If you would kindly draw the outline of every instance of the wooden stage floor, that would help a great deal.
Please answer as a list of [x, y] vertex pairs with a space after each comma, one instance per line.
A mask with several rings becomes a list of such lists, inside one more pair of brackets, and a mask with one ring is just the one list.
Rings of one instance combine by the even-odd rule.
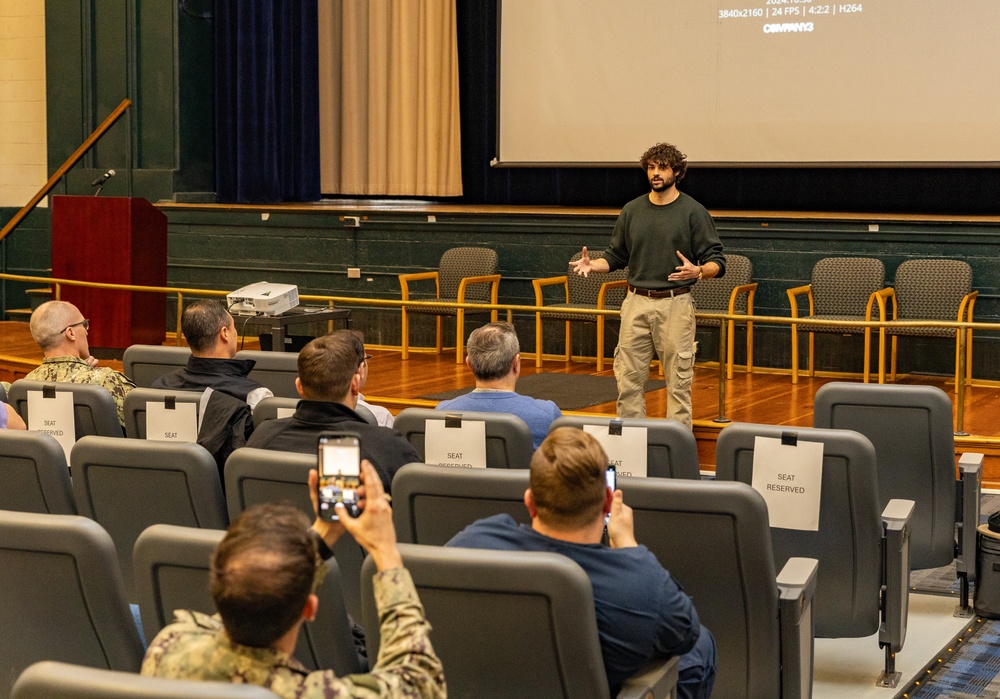
[[[397, 348], [368, 347], [373, 357], [364, 393], [370, 402], [382, 404], [395, 412], [409, 405], [435, 405], [418, 397], [474, 385], [474, 377], [465, 365], [455, 363], [454, 350], [439, 355], [411, 350], [411, 360], [403, 361]], [[814, 394], [825, 383], [835, 380], [860, 380], [849, 376], [826, 376], [813, 378], [800, 374], [800, 384], [792, 385], [789, 373], [764, 369], [748, 374], [737, 371], [732, 380], [726, 382], [725, 416], [733, 422], [754, 422], [794, 426], [811, 426]], [[956, 437], [958, 451], [979, 451], [987, 454], [983, 480], [1000, 487], [1000, 422], [994, 418], [1000, 413], [1000, 385], [976, 384], [967, 389], [964, 426], [970, 437]], [[702, 467], [709, 470], [714, 469], [714, 444], [717, 434], [725, 426], [712, 421], [719, 415], [719, 380], [717, 364], [697, 364], [693, 392], [695, 427]], [[0, 322], [0, 380], [10, 381], [30, 370], [41, 361], [41, 353], [30, 337], [26, 322]], [[522, 375], [544, 372], [614, 376], [610, 369], [598, 374], [594, 363], [547, 360], [542, 368], [536, 370], [533, 357], [526, 355], [522, 361]], [[954, 382], [947, 377], [903, 376], [899, 383], [939, 386], [955, 403]], [[665, 413], [665, 397], [662, 390], [647, 394], [647, 415], [661, 418]], [[576, 412], [615, 416], [614, 401]], [[104, 364], [120, 369], [120, 362], [106, 360]]]

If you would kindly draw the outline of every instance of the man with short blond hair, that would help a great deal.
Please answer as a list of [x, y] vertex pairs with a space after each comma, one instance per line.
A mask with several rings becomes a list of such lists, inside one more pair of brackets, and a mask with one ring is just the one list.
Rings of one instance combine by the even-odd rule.
[[[523, 498], [532, 521], [530, 526], [518, 524], [509, 514], [498, 515], [475, 522], [450, 540], [448, 546], [501, 550], [542, 551], [563, 554], [581, 566], [592, 582], [599, 639], [611, 696], [615, 696], [626, 679], [656, 658], [680, 655], [678, 693], [680, 699], [708, 699], [715, 679], [716, 651], [713, 636], [700, 623], [692, 601], [646, 547], [639, 545], [635, 538], [631, 508], [624, 504], [621, 490], [612, 491], [606, 483], [607, 456], [595, 438], [580, 429], [565, 427], [553, 430], [531, 459], [529, 487]], [[601, 543], [608, 513], [607, 531], [610, 547]]]

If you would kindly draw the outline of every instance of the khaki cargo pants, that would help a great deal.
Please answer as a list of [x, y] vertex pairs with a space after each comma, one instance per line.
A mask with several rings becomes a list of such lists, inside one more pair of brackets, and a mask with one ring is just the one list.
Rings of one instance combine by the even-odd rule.
[[617, 416], [645, 418], [646, 412], [644, 391], [654, 350], [662, 363], [666, 381], [667, 403], [666, 417], [681, 422], [689, 427], [692, 423], [691, 390], [695, 357], [695, 307], [690, 293], [674, 297], [650, 298], [629, 292], [622, 306], [620, 339], [615, 352], [614, 371], [618, 387]]

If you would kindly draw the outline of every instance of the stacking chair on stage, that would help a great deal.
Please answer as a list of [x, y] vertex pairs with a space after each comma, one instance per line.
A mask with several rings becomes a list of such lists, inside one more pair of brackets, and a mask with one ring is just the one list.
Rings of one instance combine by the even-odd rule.
[[298, 399], [299, 395], [295, 387], [295, 381], [298, 375], [298, 353], [251, 350], [241, 350], [234, 355], [234, 359], [255, 361], [255, 365], [248, 376], [273, 392], [275, 397], [293, 398]]
[[422, 459], [426, 457], [426, 421], [431, 420], [446, 420], [447, 416], [462, 420], [485, 422], [486, 448], [486, 465], [490, 468], [508, 468], [525, 469], [529, 468], [534, 449], [530, 430], [523, 420], [511, 414], [501, 413], [462, 411], [441, 411], [424, 408], [408, 408], [403, 410], [396, 416], [393, 428], [401, 433], [414, 447]]
[[[400, 544], [403, 560], [412, 577], [432, 628], [434, 648], [446, 669], [449, 694], [460, 697], [574, 699], [578, 697], [607, 698], [609, 694], [599, 643], [591, 582], [581, 567], [567, 557], [549, 553], [481, 550]], [[618, 697], [672, 697], [677, 679], [677, 658], [653, 662], [645, 673], [630, 678]], [[371, 580], [376, 570], [372, 559], [364, 564], [362, 588], [366, 630], [379, 628]], [[366, 633], [370, 659], [378, 656], [379, 634]]]
[[[976, 552], [976, 529], [979, 524], [983, 454], [963, 454], [959, 462], [959, 478], [956, 482], [952, 405], [947, 395], [937, 387], [863, 384], [833, 382], [822, 387], [815, 396], [814, 423], [816, 427], [853, 430], [866, 436], [874, 445], [878, 466], [878, 495], [883, 507], [891, 498], [903, 498], [915, 501], [910, 552], [911, 569], [944, 567], [956, 559], [957, 574], [961, 583], [961, 607], [968, 612], [968, 583], [975, 580]], [[956, 522], [959, 540], [956, 545]]]
[[[231, 454], [225, 465], [225, 487], [227, 507], [230, 519], [234, 519], [244, 510], [258, 503], [287, 501], [301, 509], [312, 522], [316, 515], [311, 504], [307, 483], [309, 469], [317, 469], [317, 456], [313, 455], [247, 448], [240, 448]], [[358, 588], [361, 565], [365, 553], [349, 534], [343, 534], [332, 548], [340, 571], [345, 601], [349, 613], [356, 621], [361, 619], [360, 593]]]
[[782, 564], [781, 573], [777, 575], [768, 529], [768, 512], [762, 497], [745, 484], [647, 478], [620, 478], [618, 484], [633, 513], [636, 539], [648, 548], [694, 600], [701, 622], [712, 631], [718, 650], [718, 670], [713, 696], [735, 699], [808, 699], [811, 695], [813, 668], [813, 595], [816, 583], [816, 560], [792, 558]]
[[[436, 289], [435, 297], [425, 300], [439, 302], [497, 304], [500, 276], [497, 272], [498, 256], [494, 250], [486, 248], [460, 247], [447, 250], [441, 257], [438, 271], [405, 274], [399, 275], [403, 301], [424, 299], [411, 297], [410, 282], [434, 280]], [[443, 351], [442, 326], [442, 316], [456, 316], [456, 364], [464, 363], [464, 320], [467, 315], [481, 315], [489, 313], [491, 322], [497, 321], [497, 310], [482, 311], [440, 307], [408, 307], [402, 309], [402, 359], [409, 359], [409, 313], [430, 314], [436, 316], [436, 347], [438, 355]]]
[[138, 672], [145, 651], [126, 598], [113, 543], [101, 526], [86, 517], [0, 511], [0, 617], [0, 696], [7, 696], [20, 671], [38, 661], [53, 660], [99, 668]]
[[46, 661], [34, 664], [22, 673], [13, 687], [10, 699], [120, 699], [124, 697], [147, 699], [277, 699], [276, 695], [267, 689], [255, 685], [168, 679], [146, 677], [133, 673], [94, 669], [66, 663]]
[[645, 418], [622, 418], [613, 420], [597, 416], [564, 416], [555, 420], [550, 427], [550, 432], [559, 427], [575, 427], [581, 429], [586, 425], [608, 426], [612, 423], [618, 423], [622, 427], [639, 427], [646, 429], [647, 451], [647, 477], [700, 479], [700, 472], [696, 440], [691, 430], [677, 421]]
[[[594, 309], [619, 310], [627, 292], [627, 268], [606, 274], [594, 274], [586, 277], [576, 274], [571, 265], [566, 275], [532, 280], [536, 307], [545, 305], [543, 288], [562, 285], [565, 299], [563, 303], [547, 304], [554, 309]], [[604, 345], [606, 317], [601, 315], [567, 314], [555, 311], [536, 311], [536, 337], [535, 367], [543, 367], [543, 319], [565, 321], [565, 353], [563, 359], [568, 362], [572, 356], [572, 341], [571, 322], [596, 323], [596, 346], [597, 372], [603, 371], [605, 363]], [[602, 258], [604, 253], [592, 253], [591, 258]], [[571, 257], [571, 262], [581, 258], [582, 252]]]
[[[884, 265], [880, 260], [871, 258], [825, 258], [818, 261], [812, 271], [811, 284], [787, 290], [793, 319], [799, 317], [822, 320], [865, 321], [875, 301], [874, 294], [884, 286], [885, 273]], [[868, 381], [870, 362], [871, 329], [862, 327], [811, 326], [806, 330], [809, 334], [809, 348], [808, 365], [810, 377], [814, 376], [815, 333], [864, 334], [864, 381]], [[798, 324], [791, 324], [792, 384], [798, 384], [799, 363]], [[809, 303], [808, 315], [800, 316], [798, 301], [799, 295], [806, 295]]]
[[192, 391], [169, 390], [146, 388], [135, 388], [126, 395], [124, 403], [125, 425], [126, 436], [133, 439], [147, 439], [146, 423], [147, 402], [168, 403], [172, 400], [175, 404], [180, 403], [191, 403], [198, 405], [202, 398], [202, 391]]
[[[28, 418], [28, 391], [44, 391], [45, 387], [52, 387], [57, 393], [70, 392], [73, 396], [76, 439], [89, 435], [96, 435], [108, 437], [124, 437], [114, 398], [101, 386], [85, 384], [41, 382], [21, 379], [12, 383], [8, 395], [8, 401], [27, 422]], [[38, 429], [29, 423], [29, 429]]]
[[[209, 590], [210, 559], [215, 548], [225, 535], [224, 531], [157, 524], [150, 527], [141, 534], [135, 544], [134, 572], [145, 636], [151, 639], [165, 626], [173, 621], [173, 610], [182, 609], [214, 614], [216, 609]], [[344, 603], [338, 566], [333, 559], [327, 562], [328, 570], [321, 585], [316, 591], [320, 602], [316, 619], [301, 626], [295, 655], [309, 670], [332, 669], [340, 676], [364, 672], [355, 650], [351, 629]]]
[[133, 570], [132, 555], [136, 539], [149, 525], [161, 523], [222, 530], [229, 525], [216, 461], [202, 446], [192, 443], [137, 440], [116, 440], [90, 436], [78, 441], [72, 452], [73, 484], [79, 514], [93, 519], [106, 529], [116, 547], [123, 578], [130, 601], [135, 602], [136, 596], [132, 575]]
[[190, 348], [186, 347], [155, 345], [145, 345], [137, 344], [126, 348], [123, 355], [123, 373], [139, 387], [150, 388], [156, 379], [164, 375], [186, 366], [187, 362], [191, 355]]
[[[271, 397], [260, 400], [253, 411], [253, 418], [255, 428], [265, 421], [277, 418], [279, 409], [294, 410], [298, 405], [300, 398]], [[372, 412], [362, 405], [358, 405], [353, 410], [370, 424], [377, 425], [377, 420]]]
[[[690, 288], [697, 312], [753, 315], [753, 307], [755, 295], [758, 284], [753, 281], [752, 263], [749, 258], [739, 255], [727, 254], [725, 275], [720, 278], [715, 278], [699, 281]], [[727, 379], [733, 379], [735, 335], [735, 321], [730, 319], [727, 323]], [[753, 373], [753, 323], [747, 320], [746, 359], [746, 372]], [[719, 327], [722, 321], [708, 318], [697, 318], [696, 325], [704, 327]]]
[[[907, 621], [910, 532], [908, 528], [914, 502], [907, 500], [891, 500], [883, 509], [879, 504], [875, 449], [866, 437], [853, 431], [736, 423], [721, 431], [717, 443], [716, 480], [752, 483], [756, 438], [774, 438], [791, 445], [812, 442], [823, 444], [818, 531], [771, 527], [771, 538], [776, 567], [792, 556], [805, 556], [819, 560], [815, 605], [816, 636], [826, 638], [854, 638], [878, 634], [879, 646], [885, 649], [885, 670], [877, 682], [882, 686], [895, 686], [900, 674], [895, 672], [894, 656], [904, 645]], [[770, 512], [772, 523], [777, 513]]]
[[455, 535], [477, 520], [499, 514], [510, 514], [519, 522], [527, 524], [531, 521], [524, 503], [524, 494], [529, 484], [529, 471], [522, 469], [483, 469], [443, 468], [437, 465], [409, 464], [398, 470], [393, 479], [393, 517], [399, 542], [432, 545], [444, 545]]
[[54, 514], [77, 514], [69, 471], [63, 449], [52, 436], [38, 432], [2, 429], [0, 433], [0, 472], [2, 476], [2, 486], [0, 490], [0, 510]]
[[[979, 291], [972, 291], [972, 268], [967, 262], [956, 260], [934, 259], [930, 260], [910, 260], [902, 263], [896, 271], [894, 287], [879, 291], [876, 298], [879, 316], [870, 320], [915, 321], [927, 320], [938, 321], [973, 321], [973, 308]], [[956, 339], [955, 373], [956, 391], [959, 377], [959, 337], [954, 328], [888, 326], [879, 329], [879, 383], [885, 383], [885, 335], [891, 335], [891, 381], [895, 383], [897, 368], [897, 341], [899, 336], [918, 336]], [[971, 381], [972, 363], [972, 329], [966, 331], [966, 381]], [[891, 301], [891, 315], [887, 307]]]

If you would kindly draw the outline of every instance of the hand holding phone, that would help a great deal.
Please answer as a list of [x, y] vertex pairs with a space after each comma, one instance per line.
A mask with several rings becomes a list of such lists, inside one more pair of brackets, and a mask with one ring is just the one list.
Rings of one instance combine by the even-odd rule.
[[[608, 465], [606, 472], [606, 482], [607, 486], [613, 494], [616, 489], [616, 469], [614, 465]], [[605, 518], [605, 526], [606, 528], [610, 517], [610, 511]]]
[[358, 517], [361, 512], [358, 493], [360, 482], [360, 445], [358, 436], [354, 434], [323, 433], [318, 436], [319, 488], [319, 518], [329, 521], [340, 520], [334, 505], [341, 503], [350, 517]]

